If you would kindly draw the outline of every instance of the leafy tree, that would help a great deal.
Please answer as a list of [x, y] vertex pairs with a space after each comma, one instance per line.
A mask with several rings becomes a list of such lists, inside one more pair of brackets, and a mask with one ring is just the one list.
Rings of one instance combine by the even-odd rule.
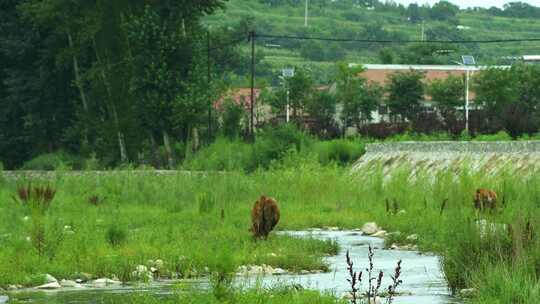
[[289, 90], [290, 107], [292, 111], [292, 116], [293, 120], [298, 121], [298, 112], [304, 109], [306, 105], [310, 100], [313, 89], [313, 80], [308, 72], [304, 69], [300, 68], [295, 68], [295, 75], [292, 77], [287, 79], [287, 86]]
[[408, 17], [410, 22], [415, 23], [419, 22], [422, 20], [421, 11], [419, 5], [416, 3], [410, 3], [407, 9], [407, 15]]
[[510, 69], [506, 69], [494, 68], [482, 71], [474, 77], [474, 88], [477, 95], [475, 100], [485, 108], [488, 113], [491, 124], [500, 125], [514, 138], [524, 133], [532, 134], [538, 130], [540, 122], [540, 86], [540, 67], [534, 66], [514, 66]]
[[437, 79], [433, 81], [428, 85], [427, 90], [428, 93], [436, 104], [439, 111], [444, 121], [447, 130], [453, 133], [457, 133], [457, 123], [460, 115], [457, 108], [464, 105], [465, 85], [463, 77], [449, 75], [446, 79]]
[[432, 19], [444, 21], [444, 20], [448, 20], [455, 17], [456, 15], [459, 11], [459, 7], [447, 1], [439, 1], [431, 8], [430, 15]]
[[414, 121], [421, 109], [421, 103], [424, 99], [424, 85], [422, 81], [424, 74], [417, 71], [411, 70], [407, 72], [399, 72], [391, 75], [387, 87], [388, 96], [387, 97], [387, 104], [392, 114], [402, 119], [406, 119], [410, 121]]
[[382, 96], [382, 89], [375, 85], [371, 85], [360, 75], [363, 71], [363, 67], [350, 67], [343, 63], [337, 65], [338, 72], [337, 79], [337, 99], [342, 105], [341, 116], [345, 126], [355, 126], [359, 129], [363, 121], [368, 121], [372, 119], [371, 113], [375, 110], [380, 103]]
[[226, 99], [223, 104], [223, 108], [221, 113], [222, 123], [222, 131], [224, 135], [230, 139], [235, 139], [239, 136], [242, 129], [241, 125], [242, 121], [245, 117], [245, 110], [242, 105], [237, 104], [231, 99]]
[[398, 62], [402, 64], [447, 64], [449, 60], [448, 55], [456, 51], [455, 46], [441, 44], [435, 43], [418, 43], [416, 44], [412, 44], [403, 48], [398, 50]]
[[310, 117], [316, 121], [318, 130], [320, 135], [325, 132], [329, 132], [334, 125], [334, 119], [336, 112], [336, 104], [337, 102], [335, 96], [334, 96], [326, 90], [322, 90], [314, 93], [312, 97], [306, 105], [306, 111], [310, 116]]

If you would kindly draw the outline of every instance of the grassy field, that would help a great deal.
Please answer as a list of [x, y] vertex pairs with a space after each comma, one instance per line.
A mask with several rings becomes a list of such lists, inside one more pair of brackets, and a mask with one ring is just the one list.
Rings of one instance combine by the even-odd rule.
[[[25, 220], [29, 213], [27, 208], [12, 201], [18, 183], [3, 180], [0, 189], [0, 285], [18, 284], [34, 285], [40, 274], [49, 273], [58, 278], [72, 278], [77, 272], [86, 272], [98, 277], [117, 275], [123, 281], [136, 280], [131, 273], [136, 267], [150, 259], [162, 259], [164, 263], [163, 276], [178, 272], [183, 277], [198, 276], [216, 271], [229, 272], [244, 264], [266, 264], [291, 270], [325, 269], [321, 257], [337, 252], [336, 244], [314, 240], [298, 240], [290, 237], [273, 235], [265, 242], [254, 242], [248, 232], [250, 208], [261, 193], [275, 197], [280, 205], [282, 217], [277, 229], [304, 229], [312, 227], [338, 226], [344, 228], [360, 228], [365, 221], [376, 221], [388, 231], [401, 231], [402, 235], [419, 234], [418, 247], [443, 255], [444, 270], [450, 287], [455, 291], [472, 286], [479, 292], [472, 303], [536, 303], [539, 290], [538, 279], [540, 240], [535, 230], [540, 224], [540, 177], [518, 178], [504, 174], [493, 176], [469, 172], [465, 167], [459, 176], [443, 172], [436, 177], [420, 176], [413, 180], [407, 178], [410, 168], [405, 167], [388, 179], [376, 172], [360, 172], [351, 175], [348, 169], [330, 165], [324, 166], [309, 159], [297, 159], [282, 166], [275, 166], [268, 170], [258, 170], [250, 174], [233, 172], [167, 176], [121, 171], [105, 176], [60, 177], [49, 182], [59, 191], [44, 219], [46, 232], [44, 251], [40, 255], [26, 237], [31, 234], [32, 218]], [[511, 234], [500, 229], [483, 234], [475, 223], [476, 215], [472, 207], [472, 194], [477, 187], [494, 188], [505, 201], [499, 212], [481, 216], [490, 222], [512, 224]], [[386, 199], [406, 211], [394, 216], [386, 207]], [[94, 195], [104, 199], [97, 206], [89, 203], [88, 198]], [[406, 241], [395, 236], [390, 242]], [[66, 235], [66, 225], [72, 233]], [[225, 215], [221, 220], [221, 209]]]

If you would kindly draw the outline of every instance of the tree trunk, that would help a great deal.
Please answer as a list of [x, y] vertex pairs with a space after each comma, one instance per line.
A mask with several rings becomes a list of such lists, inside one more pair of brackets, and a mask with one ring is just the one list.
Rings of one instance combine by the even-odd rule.
[[163, 139], [166, 152], [167, 156], [168, 165], [169, 169], [173, 169], [174, 167], [174, 162], [172, 150], [168, 133], [166, 132], [168, 131], [163, 131]]
[[117, 111], [116, 106], [112, 100], [112, 94], [109, 82], [106, 76], [103, 64], [99, 55], [95, 38], [93, 41], [96, 58], [98, 62], [101, 67], [100, 70], [100, 74], [102, 78], [104, 85], [106, 89], [109, 101], [109, 106], [112, 113], [114, 126], [116, 130], [119, 148], [120, 152], [121, 162], [125, 163], [128, 159], [127, 155], [127, 151], [125, 143], [125, 138], [123, 133], [120, 128], [120, 125]]
[[[74, 52], [72, 58], [75, 77], [75, 84], [78, 89], [85, 114], [88, 114], [88, 104], [82, 81], [80, 74], [80, 70], [77, 56], [76, 56]], [[86, 122], [85, 121], [83, 130], [82, 141], [82, 146], [86, 148], [89, 144], [88, 135], [88, 130], [86, 126]], [[74, 45], [71, 33], [68, 30], [67, 34], [68, 42], [70, 48], [73, 49]]]
[[[80, 73], [79, 65], [77, 55], [73, 54], [72, 58], [75, 76], [75, 83], [79, 91], [83, 107], [86, 113], [87, 111], [88, 113], [88, 105], [86, 95], [84, 90]], [[67, 35], [69, 45], [73, 50], [74, 45], [71, 33], [68, 30]]]
[[192, 151], [195, 152], [199, 149], [199, 137], [198, 130], [195, 126], [192, 130]]

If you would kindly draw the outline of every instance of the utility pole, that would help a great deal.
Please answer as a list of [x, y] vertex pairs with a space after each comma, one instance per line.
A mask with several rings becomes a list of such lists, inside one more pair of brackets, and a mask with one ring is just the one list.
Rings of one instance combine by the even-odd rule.
[[209, 90], [211, 83], [211, 48], [210, 50], [211, 44], [211, 39], [210, 32], [208, 29], [207, 34], [207, 76], [208, 92], [207, 90], [208, 98], [208, 140], [210, 141], [212, 137], [212, 96], [210, 88]]
[[255, 45], [256, 33], [253, 31], [250, 32], [251, 48], [251, 85], [250, 104], [251, 102], [250, 109], [250, 134], [252, 139], [254, 140], [254, 117], [255, 99], [255, 95], [254, 97], [255, 91], [254, 87], [255, 85]]
[[305, 22], [304, 26], [307, 27], [308, 27], [308, 16], [309, 4], [309, 0], [306, 0], [305, 3]]
[[469, 67], [467, 67], [466, 74], [466, 83], [465, 102], [465, 129], [467, 133], [468, 135], [469, 133], [469, 87], [470, 75], [470, 71]]
[[421, 35], [421, 41], [423, 42], [425, 39], [425, 21], [423, 20], [422, 19]]

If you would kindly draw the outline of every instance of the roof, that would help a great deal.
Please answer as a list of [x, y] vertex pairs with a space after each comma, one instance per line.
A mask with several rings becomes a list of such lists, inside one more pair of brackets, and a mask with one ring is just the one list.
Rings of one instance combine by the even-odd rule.
[[[364, 64], [363, 67], [368, 70], [410, 70], [435, 71], [473, 71], [478, 71], [491, 68], [499, 68], [504, 69], [512, 67], [510, 66], [476, 66], [454, 65], [417, 65], [395, 64]], [[349, 64], [349, 66], [358, 66], [358, 64]]]
[[[413, 70], [425, 72], [425, 75], [423, 81], [427, 83], [440, 79], [446, 79], [449, 75], [463, 77], [469, 71], [473, 74], [479, 71], [490, 68], [499, 68], [503, 69], [510, 68], [510, 66], [476, 66], [454, 65], [406, 65], [392, 64], [388, 65], [382, 64], [363, 64], [364, 70], [361, 75], [368, 80], [366, 81], [383, 85], [387, 84], [390, 76], [395, 73]], [[471, 100], [475, 100], [475, 93], [471, 91], [469, 96]], [[426, 101], [432, 100], [430, 96], [425, 96]], [[353, 66], [357, 64], [351, 64], [348, 66]]]
[[522, 56], [523, 60], [526, 61], [540, 61], [540, 55], [526, 55]]
[[[229, 98], [233, 100], [237, 105], [243, 105], [246, 110], [249, 110], [251, 107], [251, 88], [238, 88], [234, 89], [231, 89], [218, 100], [214, 104], [214, 108], [220, 109], [222, 104], [224, 100]], [[255, 98], [258, 98], [261, 92], [260, 89], [255, 88], [254, 91]]]

